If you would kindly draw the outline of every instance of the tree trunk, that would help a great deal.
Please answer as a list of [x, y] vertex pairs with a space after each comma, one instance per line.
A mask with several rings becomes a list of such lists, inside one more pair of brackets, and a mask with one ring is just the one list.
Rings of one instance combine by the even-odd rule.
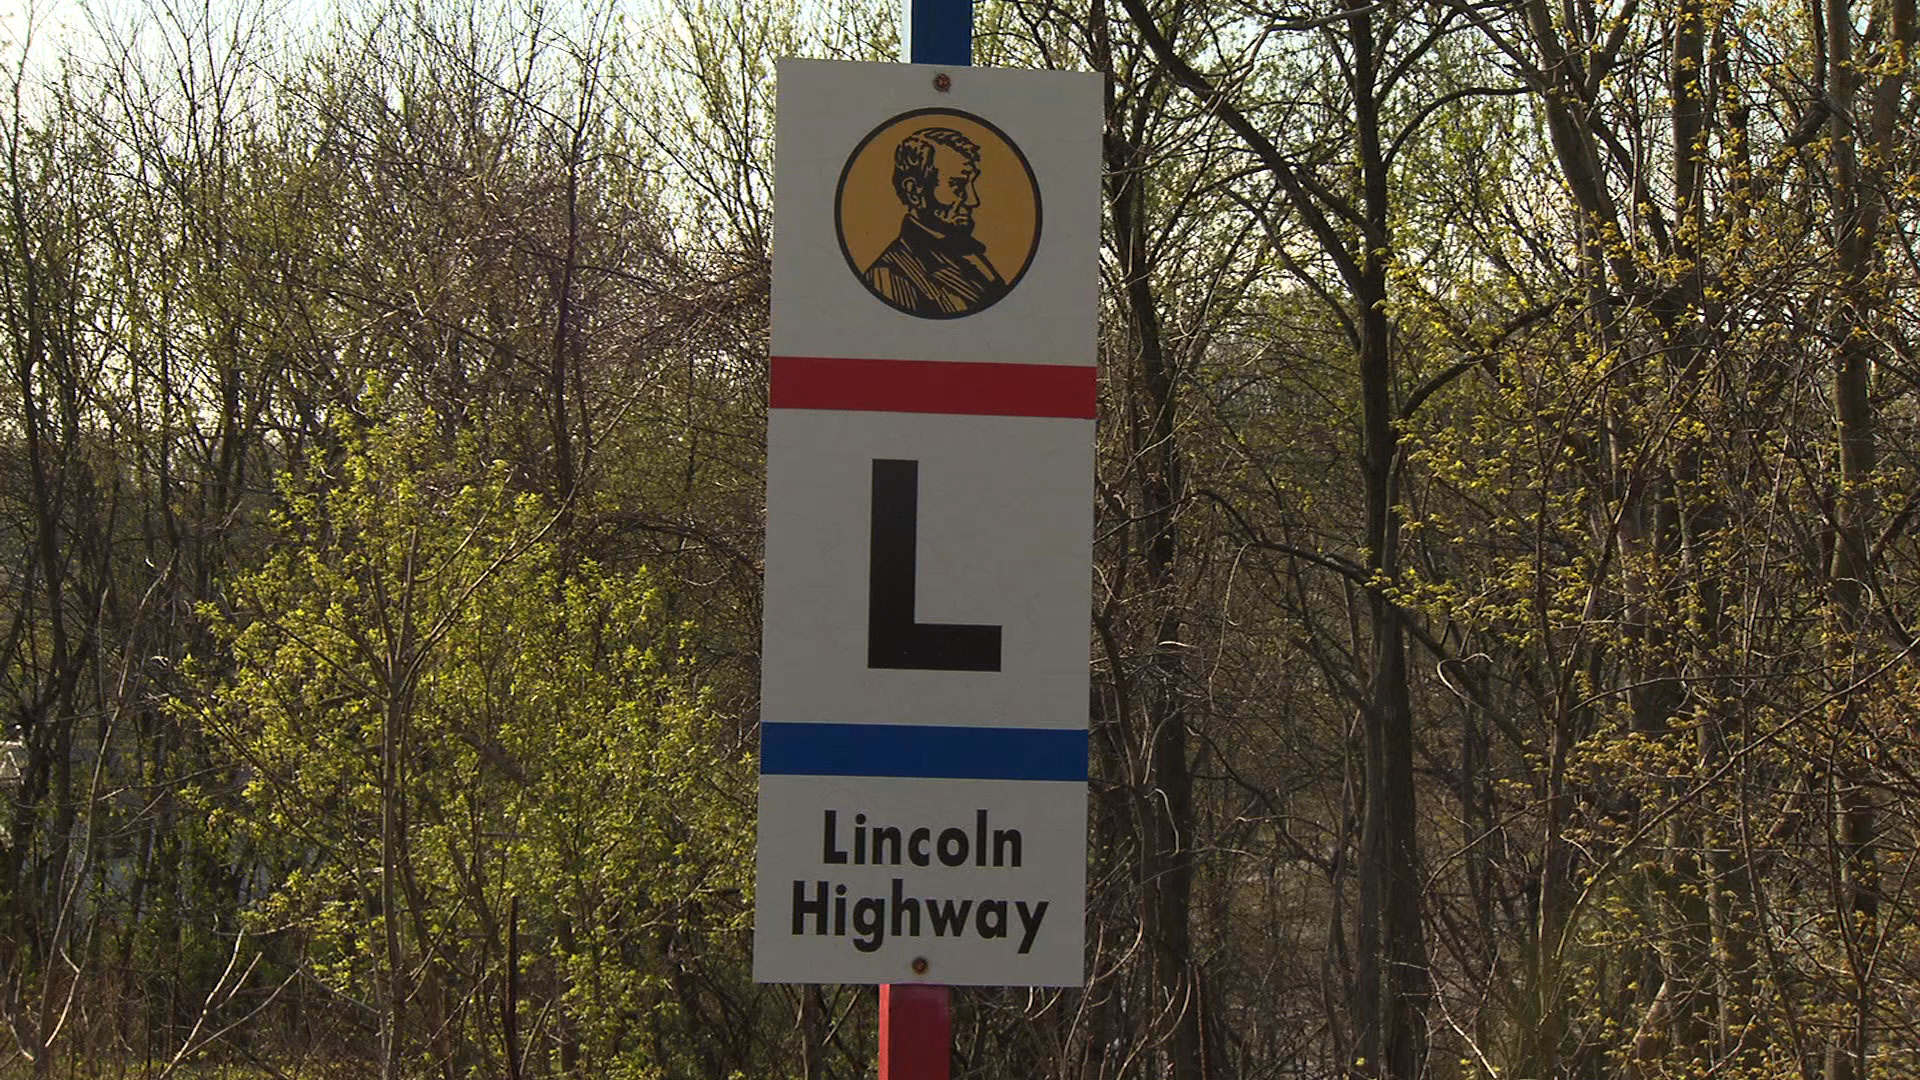
[[1346, 26], [1351, 51], [1357, 149], [1362, 178], [1363, 246], [1352, 294], [1357, 317], [1366, 519], [1365, 566], [1369, 572], [1368, 611], [1373, 637], [1373, 662], [1365, 740], [1366, 781], [1360, 873], [1359, 1034], [1369, 1073], [1396, 1080], [1413, 1080], [1423, 1074], [1427, 1049], [1426, 1008], [1432, 993], [1422, 918], [1422, 887], [1416, 830], [1413, 717], [1402, 610], [1382, 590], [1399, 576], [1400, 517], [1398, 507], [1399, 434], [1396, 422], [1388, 298], [1388, 262], [1392, 249], [1388, 165], [1382, 141], [1375, 7], [1350, 1]]
[[1110, 143], [1110, 211], [1123, 268], [1126, 311], [1141, 374], [1137, 390], [1143, 403], [1139, 437], [1140, 539], [1146, 598], [1158, 606], [1144, 667], [1136, 679], [1135, 716], [1144, 745], [1146, 763], [1139, 800], [1142, 850], [1140, 871], [1145, 900], [1145, 934], [1153, 949], [1154, 991], [1167, 997], [1153, 1009], [1165, 1018], [1162, 1052], [1173, 1080], [1199, 1080], [1206, 1075], [1200, 982], [1191, 944], [1193, 802], [1186, 694], [1178, 572], [1181, 553], [1178, 520], [1184, 465], [1176, 430], [1175, 376], [1163, 342], [1151, 279], [1137, 149], [1116, 138]]

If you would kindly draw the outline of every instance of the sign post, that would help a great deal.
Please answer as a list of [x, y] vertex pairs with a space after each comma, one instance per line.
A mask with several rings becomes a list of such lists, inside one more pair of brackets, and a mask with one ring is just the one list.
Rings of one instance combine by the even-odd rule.
[[902, 0], [902, 51], [909, 63], [969, 67], [972, 61], [973, 0]]
[[[951, 989], [945, 986], [920, 986], [883, 983], [879, 990], [879, 1080], [949, 1080], [951, 1050]], [[909, 63], [971, 67], [973, 0], [902, 0], [901, 48]]]
[[[1090, 74], [969, 69], [965, 53], [926, 65], [780, 62], [769, 405], [761, 772], [754, 963], [759, 981], [880, 984], [882, 1078], [946, 1080], [950, 1050], [949, 985], [1082, 985], [1086, 846], [1087, 703], [1101, 82]], [[911, 0], [916, 60], [923, 21], [941, 0]]]
[[878, 1080], [949, 1080], [952, 1038], [951, 1031], [951, 990], [945, 985], [881, 984], [879, 996]]

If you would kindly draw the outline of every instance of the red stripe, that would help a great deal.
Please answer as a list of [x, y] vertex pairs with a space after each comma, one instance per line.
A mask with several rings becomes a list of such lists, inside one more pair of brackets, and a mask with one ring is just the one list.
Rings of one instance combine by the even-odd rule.
[[1093, 419], [1096, 405], [1096, 369], [1092, 366], [777, 356], [771, 359], [770, 407], [778, 408]]

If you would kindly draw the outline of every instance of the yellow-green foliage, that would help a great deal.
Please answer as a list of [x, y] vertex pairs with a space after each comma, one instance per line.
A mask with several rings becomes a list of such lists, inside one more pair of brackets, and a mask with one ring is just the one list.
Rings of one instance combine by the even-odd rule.
[[[232, 583], [233, 609], [216, 619], [233, 674], [212, 687], [205, 712], [219, 767], [195, 796], [231, 844], [278, 872], [255, 883], [252, 929], [297, 938], [306, 972], [339, 995], [387, 1008], [387, 917], [397, 920], [403, 983], [412, 990], [401, 1021], [443, 1033], [434, 1045], [498, 1046], [498, 1007], [487, 1005], [503, 988], [509, 901], [518, 898], [524, 1026], [565, 1025], [601, 1076], [652, 1076], [653, 1041], [633, 1038], [636, 1025], [672, 1022], [661, 943], [696, 952], [743, 925], [749, 824], [738, 791], [748, 789], [749, 763], [721, 737], [686, 660], [691, 627], [663, 623], [647, 571], [569, 562], [553, 537], [554, 508], [511, 489], [502, 467], [479, 467], [430, 443], [431, 422], [344, 433], [345, 448], [331, 468], [283, 486], [279, 544], [263, 566]], [[383, 910], [383, 868], [390, 850], [396, 911]], [[383, 847], [383, 824], [398, 820], [398, 837]]]

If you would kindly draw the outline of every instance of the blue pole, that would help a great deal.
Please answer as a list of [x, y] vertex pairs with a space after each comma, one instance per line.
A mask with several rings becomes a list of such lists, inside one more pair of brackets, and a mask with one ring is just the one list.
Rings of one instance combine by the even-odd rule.
[[909, 63], [954, 66], [970, 66], [972, 59], [973, 0], [902, 0], [902, 50]]

